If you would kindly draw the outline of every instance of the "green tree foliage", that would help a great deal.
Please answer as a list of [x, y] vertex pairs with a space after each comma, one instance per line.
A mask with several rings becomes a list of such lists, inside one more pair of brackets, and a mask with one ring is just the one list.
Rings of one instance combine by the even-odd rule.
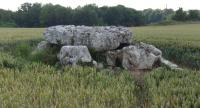
[[127, 8], [121, 5], [117, 5], [119, 6], [111, 7], [103, 7], [99, 9], [101, 10], [103, 14], [104, 13], [102, 17], [103, 17], [103, 19], [106, 23], [108, 25], [116, 25], [131, 26], [136, 25], [134, 26], [142, 25], [143, 23], [143, 17], [141, 13], [141, 12], [135, 10], [130, 8]]
[[146, 9], [143, 11], [143, 15], [145, 16], [145, 22], [146, 24], [151, 23], [159, 22], [163, 20], [163, 14], [162, 10], [158, 9], [155, 10], [151, 9]]
[[14, 13], [12, 11], [0, 9], [0, 26], [14, 26], [15, 25], [14, 23], [13, 16], [14, 18]]
[[167, 21], [171, 20], [172, 17], [175, 13], [173, 9], [164, 9], [163, 12], [164, 16], [163, 14], [164, 18], [164, 20], [168, 20]]
[[185, 11], [184, 12], [182, 8], [179, 8], [176, 12], [174, 16], [173, 17], [174, 20], [179, 21], [186, 21], [187, 19], [187, 13]]
[[133, 9], [127, 8], [121, 5], [113, 7], [102, 7], [100, 8], [98, 7], [94, 4], [87, 5], [83, 7], [77, 7], [77, 8], [73, 10], [70, 8], [65, 8], [58, 5], [46, 4], [48, 5], [44, 5], [42, 9], [40, 18], [42, 26], [48, 26], [62, 24], [66, 24], [83, 25], [87, 25], [91, 26], [96, 25], [112, 25], [131, 26], [135, 26], [142, 25], [143, 23], [143, 18], [142, 13]]
[[200, 19], [200, 11], [198, 10], [193, 10], [185, 11], [181, 8], [179, 8], [176, 12], [174, 16], [172, 18], [173, 20], [180, 21], [199, 21]]
[[144, 9], [146, 10], [142, 10], [144, 11], [142, 12], [145, 19], [144, 22], [145, 20], [145, 24], [155, 23], [162, 22], [167, 20], [171, 20], [171, 17], [174, 13], [173, 9], [166, 9], [162, 10], [158, 9], [152, 10], [154, 9]]
[[55, 24], [55, 18], [56, 20], [55, 16], [54, 7], [52, 4], [48, 4], [44, 5], [41, 11], [40, 19], [41, 23], [41, 25], [46, 26], [50, 26]]
[[[46, 26], [59, 25], [66, 24], [83, 25], [87, 25], [91, 26], [96, 25], [112, 25], [131, 26], [135, 26], [142, 25], [144, 17], [143, 19], [142, 13], [133, 9], [122, 6], [121, 5], [113, 7], [103, 7], [99, 8], [94, 4], [87, 5], [83, 7], [77, 7], [76, 9], [66, 8], [59, 5], [47, 4], [40, 8], [40, 14], [38, 17], [36, 14], [37, 20], [39, 17], [40, 25], [41, 26]], [[33, 25], [29, 24], [32, 20], [28, 17], [33, 14], [29, 10], [33, 9], [34, 3], [33, 6], [29, 3], [24, 3], [21, 7], [16, 13], [16, 19], [17, 25], [25, 27], [33, 27]], [[30, 19], [30, 21], [23, 21], [27, 19]]]
[[21, 6], [15, 14], [15, 21], [18, 26], [23, 27], [35, 27], [40, 26], [40, 18], [39, 20], [41, 8], [41, 4], [37, 3], [32, 4], [30, 3], [25, 3], [21, 5]]
[[189, 10], [188, 18], [191, 20], [195, 21], [200, 20], [200, 11], [198, 10]]
[[98, 7], [96, 5], [92, 4], [91, 5], [87, 5], [83, 7], [79, 7], [74, 10], [74, 15], [73, 19], [74, 19], [73, 21], [75, 25], [91, 25], [89, 26], [94, 25], [102, 25], [102, 20], [98, 14]]
[[176, 12], [172, 9], [163, 9], [165, 10], [157, 9], [146, 9], [142, 11], [140, 11], [120, 5], [111, 7], [103, 6], [104, 7], [99, 7], [94, 4], [84, 5], [86, 6], [80, 7], [80, 6], [74, 9], [73, 9], [69, 7], [64, 7], [60, 5], [56, 5], [50, 4], [41, 5], [40, 3], [23, 3], [16, 12], [14, 12], [7, 10], [0, 9], [0, 26], [8, 25], [9, 26], [15, 26], [15, 24], [19, 27], [46, 27], [56, 25], [76, 25], [99, 26], [109, 25], [124, 26], [137, 26], [149, 24], [153, 23], [174, 22], [170, 20], [183, 21], [189, 21], [187, 20], [195, 21], [199, 21], [200, 19], [200, 15], [199, 10], [193, 10], [185, 11], [181, 8], [176, 11]]
[[56, 22], [55, 23], [60, 25], [63, 24], [72, 24], [73, 12], [71, 8], [69, 7], [66, 8], [59, 5], [55, 5], [54, 8], [55, 14], [55, 18]]
[[42, 27], [43, 26], [61, 25], [62, 24], [72, 24], [72, 18], [73, 14], [72, 13], [72, 9], [70, 8], [66, 8], [59, 5], [57, 5], [47, 4], [43, 6], [41, 12], [40, 19]]

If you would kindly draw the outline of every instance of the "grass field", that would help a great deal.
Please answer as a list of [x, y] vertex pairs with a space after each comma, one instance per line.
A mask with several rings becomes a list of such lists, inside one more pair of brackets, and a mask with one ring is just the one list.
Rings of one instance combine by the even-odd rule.
[[182, 71], [173, 70], [163, 67], [154, 70], [150, 73], [145, 75], [143, 84], [140, 84], [138, 80], [135, 79], [131, 73], [126, 71], [120, 72], [113, 72], [107, 69], [99, 70], [89, 67], [78, 67], [74, 68], [70, 67], [61, 68], [54, 65], [49, 65], [40, 58], [36, 60], [32, 55], [33, 50], [42, 38], [42, 33], [45, 29], [31, 28], [0, 28], [0, 107], [5, 108], [25, 108], [29, 107], [36, 108], [38, 107], [47, 108], [51, 107], [56, 108], [75, 108], [79, 107], [84, 108], [133, 108], [137, 107], [152, 108], [200, 108], [200, 71], [194, 69], [199, 69], [200, 53], [200, 24], [189, 24], [187, 25], [157, 26], [153, 26], [130, 28], [134, 30], [135, 37], [135, 41], [141, 41], [153, 44], [162, 50], [164, 57], [168, 58], [184, 67], [190, 68]]
[[135, 33], [135, 41], [141, 41], [152, 44], [156, 46], [162, 50], [164, 57], [171, 60], [178, 64], [179, 64], [184, 67], [187, 67], [200, 70], [200, 24], [185, 24], [187, 25], [182, 24], [182, 25], [161, 26], [150, 26], [133, 28], [133, 30]]
[[177, 47], [191, 47], [200, 48], [200, 24], [185, 24], [187, 25], [181, 24], [183, 25], [179, 25], [161, 26], [153, 26], [139, 27], [133, 28], [134, 34], [135, 32], [135, 40], [139, 41], [143, 41], [151, 43], [158, 44], [173, 45]]
[[41, 38], [42, 36], [42, 34], [44, 30], [43, 28], [30, 28], [32, 29], [26, 28], [0, 28], [0, 41], [1, 43], [8, 42], [18, 41], [34, 39]]

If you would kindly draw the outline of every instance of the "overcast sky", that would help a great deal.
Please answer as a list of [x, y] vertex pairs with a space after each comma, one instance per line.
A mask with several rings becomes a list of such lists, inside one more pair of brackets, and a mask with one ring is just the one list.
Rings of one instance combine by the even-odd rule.
[[94, 3], [98, 5], [99, 6], [105, 6], [103, 5], [110, 6], [115, 6], [119, 4], [124, 5], [124, 6], [134, 8], [138, 10], [142, 10], [147, 8], [151, 8], [156, 9], [156, 8], [163, 9], [166, 7], [166, 3], [168, 8], [179, 9], [177, 8], [182, 7], [185, 9], [183, 10], [194, 9], [199, 9], [200, 11], [200, 0], [0, 0], [0, 8], [7, 9], [11, 10], [16, 11], [21, 4], [25, 2], [28, 2], [32, 3], [37, 2], [44, 4], [46, 3], [59, 4], [66, 7], [69, 6], [73, 8], [75, 8], [80, 5], [81, 6], [83, 6], [87, 4], [92, 4]]

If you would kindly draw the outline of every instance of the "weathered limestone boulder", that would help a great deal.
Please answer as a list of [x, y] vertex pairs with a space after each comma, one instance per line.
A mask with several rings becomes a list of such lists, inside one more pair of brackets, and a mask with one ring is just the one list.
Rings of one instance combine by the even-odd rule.
[[122, 65], [121, 62], [122, 64], [123, 54], [123, 50], [113, 50], [111, 51], [107, 51], [106, 54], [106, 59], [107, 65], [113, 67], [117, 66], [121, 66]]
[[38, 51], [43, 51], [49, 48], [50, 48], [50, 44], [46, 41], [41, 41], [38, 45], [36, 49]]
[[[155, 55], [153, 51], [150, 51], [140, 46], [136, 46], [138, 45], [134, 46], [130, 46], [123, 48], [123, 54], [122, 65], [125, 69], [129, 70], [140, 69], [154, 69], [152, 68], [156, 65], [159, 65], [160, 63], [161, 55]], [[158, 54], [158, 52], [155, 53]]]
[[64, 65], [77, 65], [79, 63], [87, 63], [92, 62], [92, 58], [89, 52], [87, 47], [85, 46], [63, 46], [61, 49], [59, 55], [58, 53], [58, 57], [59, 59], [61, 64]]
[[158, 49], [152, 45], [141, 43], [137, 45], [132, 45], [125, 47], [124, 48], [120, 50], [108, 51], [106, 55], [106, 59], [109, 66], [117, 66], [121, 65], [124, 69], [131, 70], [135, 70], [152, 69], [157, 65], [160, 65], [160, 63], [162, 52]]
[[140, 43], [140, 48], [143, 48], [145, 51], [150, 52], [157, 56], [162, 56], [162, 51], [157, 48], [153, 45], [148, 44], [141, 42]]
[[59, 25], [61, 26], [55, 26], [47, 28], [44, 34], [45, 40], [52, 44], [69, 45], [82, 45], [86, 46], [90, 49], [94, 49], [96, 51], [106, 51], [115, 49], [119, 47], [121, 43], [122, 44], [130, 44], [132, 40], [132, 33], [129, 29], [124, 27], [106, 26], [97, 27], [79, 26], [75, 26], [71, 25], [65, 26]]
[[178, 67], [179, 66], [171, 62], [170, 61], [163, 58], [161, 58], [161, 63], [166, 66], [170, 68], [171, 69], [173, 69], [182, 70], [182, 69]]

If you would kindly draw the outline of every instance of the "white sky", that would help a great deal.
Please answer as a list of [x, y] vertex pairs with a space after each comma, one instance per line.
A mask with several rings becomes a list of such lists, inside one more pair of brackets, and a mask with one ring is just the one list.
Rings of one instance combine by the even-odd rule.
[[178, 9], [179, 7], [183, 7], [184, 10], [193, 9], [199, 9], [200, 11], [200, 0], [0, 0], [0, 8], [7, 9], [11, 10], [16, 11], [21, 4], [25, 2], [29, 2], [32, 3], [38, 2], [44, 4], [46, 3], [59, 4], [66, 7], [69, 6], [73, 8], [75, 8], [80, 5], [81, 6], [85, 6], [83, 5], [95, 3], [96, 4], [100, 7], [105, 5], [108, 6], [115, 6], [119, 4], [139, 10], [142, 10], [147, 8], [151, 8], [155, 9], [158, 8], [163, 9], [166, 7], [166, 3], [168, 8]]

